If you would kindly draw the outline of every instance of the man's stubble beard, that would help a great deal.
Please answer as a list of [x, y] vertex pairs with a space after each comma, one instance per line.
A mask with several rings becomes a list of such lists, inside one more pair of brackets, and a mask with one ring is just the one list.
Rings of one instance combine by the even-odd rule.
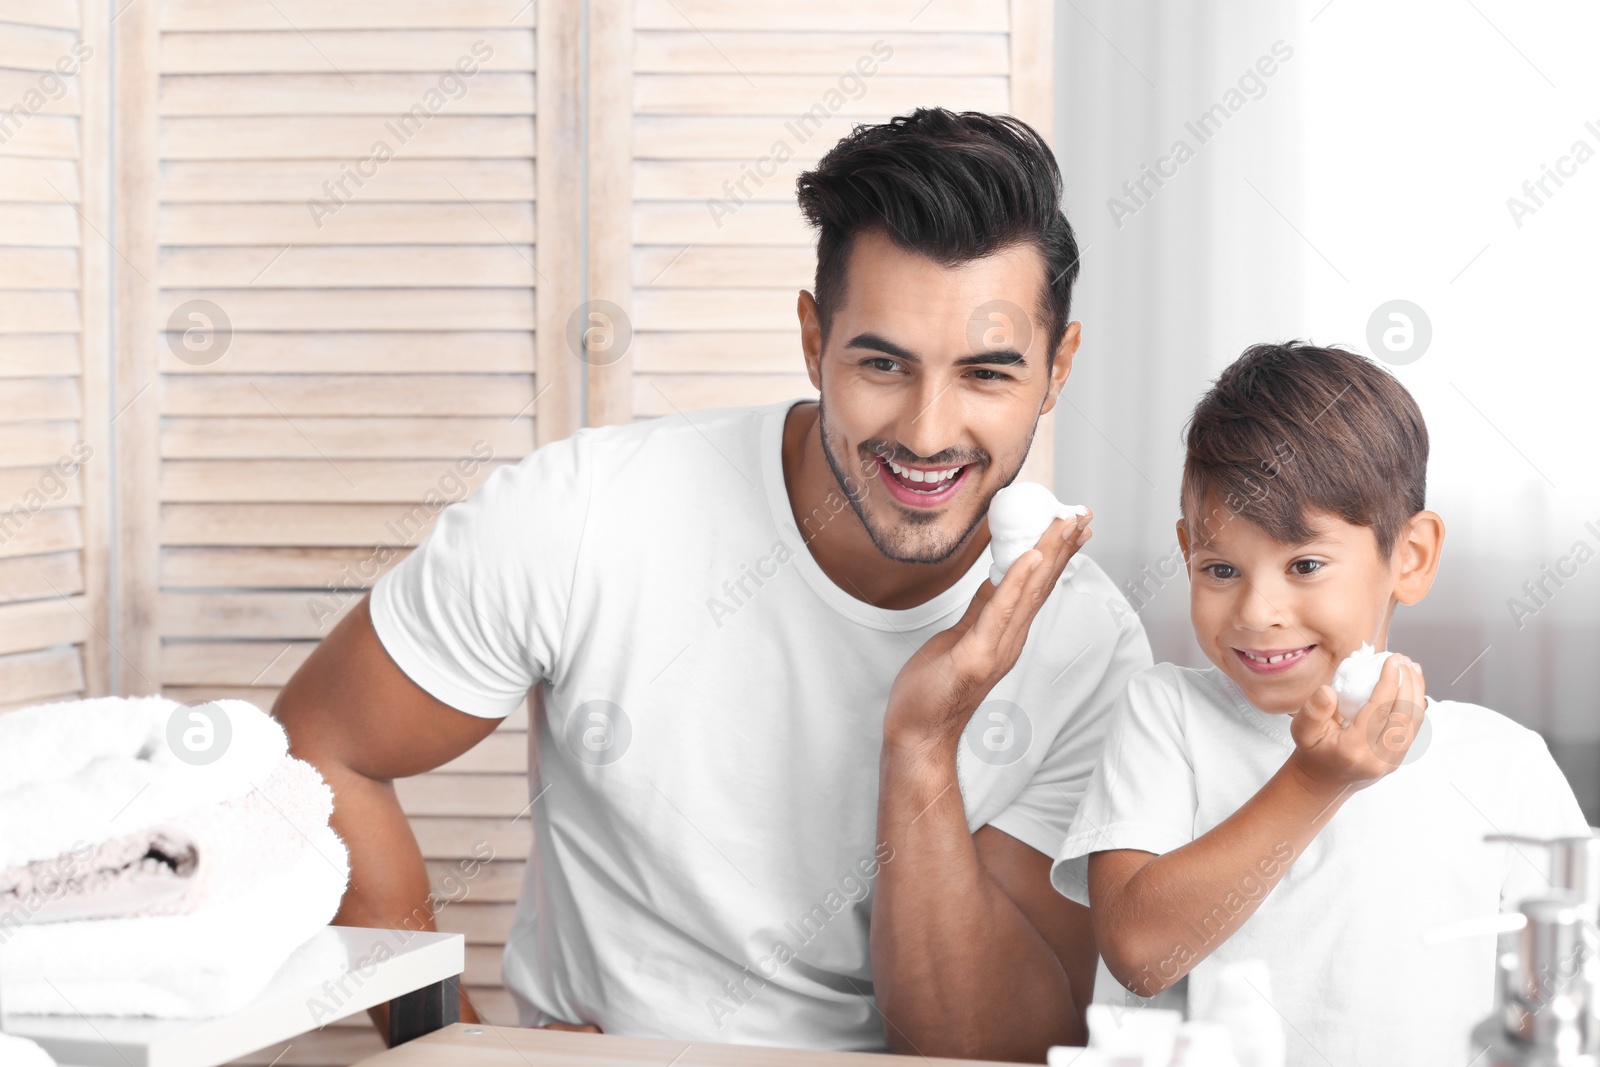
[[[879, 529], [869, 518], [863, 503], [869, 492], [872, 478], [884, 476], [875, 459], [873, 475], [856, 481], [857, 490], [852, 493], [851, 478], [832, 450], [826, 419], [826, 405], [819, 392], [819, 432], [823, 453], [836, 482], [877, 550], [887, 558], [900, 563], [941, 564], [947, 561], [967, 543], [976, 527], [986, 517], [988, 501], [976, 511], [965, 530], [955, 539], [940, 540], [936, 527], [943, 515], [932, 512], [898, 511], [902, 521], [887, 531]], [[1024, 461], [1030, 449], [1037, 427], [1035, 419], [1023, 453]], [[1021, 468], [1020, 462], [1001, 487], [1014, 480]], [[926, 531], [925, 536], [917, 537], [916, 531]]]

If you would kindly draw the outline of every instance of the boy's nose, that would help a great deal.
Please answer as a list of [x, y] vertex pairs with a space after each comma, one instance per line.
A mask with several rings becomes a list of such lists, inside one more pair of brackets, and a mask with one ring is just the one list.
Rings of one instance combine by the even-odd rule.
[[1240, 601], [1236, 610], [1236, 624], [1240, 630], [1260, 631], [1283, 625], [1285, 618], [1284, 614], [1273, 602], [1270, 593], [1253, 584], [1242, 583]]

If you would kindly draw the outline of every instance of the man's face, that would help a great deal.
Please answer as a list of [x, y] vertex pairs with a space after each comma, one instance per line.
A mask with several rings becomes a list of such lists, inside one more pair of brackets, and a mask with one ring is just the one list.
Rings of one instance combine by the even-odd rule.
[[1382, 650], [1398, 577], [1394, 561], [1380, 556], [1372, 529], [1351, 524], [1330, 513], [1314, 512], [1306, 516], [1314, 536], [1302, 545], [1281, 545], [1247, 518], [1209, 502], [1205, 512], [1210, 521], [1195, 524], [1192, 537], [1181, 522], [1178, 531], [1187, 551], [1191, 589], [1191, 619], [1197, 640], [1208, 659], [1237, 684], [1255, 708], [1272, 713], [1297, 711], [1321, 685], [1329, 684], [1339, 662], [1366, 641]]
[[1025, 459], [1041, 412], [1050, 410], [1068, 373], [1078, 334], [1073, 323], [1052, 372], [1047, 369], [1048, 324], [1037, 313], [1045, 281], [1043, 257], [1031, 246], [1014, 246], [987, 258], [948, 268], [899, 247], [878, 231], [858, 234], [851, 249], [844, 297], [835, 312], [824, 351], [815, 320], [805, 325], [807, 360], [812, 380], [821, 392], [820, 429], [824, 452], [836, 479], [880, 553], [900, 563], [941, 563], [958, 551], [984, 516], [993, 494], [1015, 478]]

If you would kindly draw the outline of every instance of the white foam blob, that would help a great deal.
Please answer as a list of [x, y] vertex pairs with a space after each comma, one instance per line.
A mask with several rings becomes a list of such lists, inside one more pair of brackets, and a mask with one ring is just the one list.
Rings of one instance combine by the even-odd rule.
[[1349, 654], [1340, 664], [1336, 670], [1331, 683], [1338, 699], [1338, 713], [1343, 720], [1352, 721], [1361, 708], [1369, 701], [1379, 679], [1383, 665], [1392, 652], [1376, 652], [1369, 643], [1363, 642], [1358, 649]]
[[1063, 504], [1045, 487], [1037, 482], [1017, 481], [999, 490], [990, 501], [988, 517], [993, 563], [990, 573], [990, 581], [998, 586], [1011, 565], [1024, 553], [1035, 546], [1047, 527], [1056, 519], [1087, 515], [1088, 510], [1085, 506]]

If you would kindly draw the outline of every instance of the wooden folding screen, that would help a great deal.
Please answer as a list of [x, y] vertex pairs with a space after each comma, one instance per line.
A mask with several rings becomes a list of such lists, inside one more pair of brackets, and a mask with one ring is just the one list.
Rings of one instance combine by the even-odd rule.
[[[812, 240], [793, 203], [793, 178], [857, 122], [880, 121], [924, 103], [1016, 113], [1050, 136], [1052, 12], [1047, 0], [814, 0], [802, 5], [706, 0], [0, 0], [0, 108], [0, 196], [0, 597], [0, 705], [103, 692], [242, 697], [264, 707], [347, 608], [426, 533], [437, 513], [494, 470], [577, 428], [808, 394], [794, 312], [796, 290], [812, 285]], [[468, 934], [467, 992], [494, 1022], [515, 1021], [498, 964], [529, 843], [526, 708], [450, 767], [397, 784], [445, 905], [439, 925]], [[376, 1038], [355, 1020], [251, 1057], [283, 1064], [343, 1064], [377, 1049]], [[1026, 475], [1049, 481], [1049, 421], [1040, 427]], [[579, 359], [569, 338], [594, 329], [601, 342]], [[460, 863], [495, 856], [464, 879]]]

